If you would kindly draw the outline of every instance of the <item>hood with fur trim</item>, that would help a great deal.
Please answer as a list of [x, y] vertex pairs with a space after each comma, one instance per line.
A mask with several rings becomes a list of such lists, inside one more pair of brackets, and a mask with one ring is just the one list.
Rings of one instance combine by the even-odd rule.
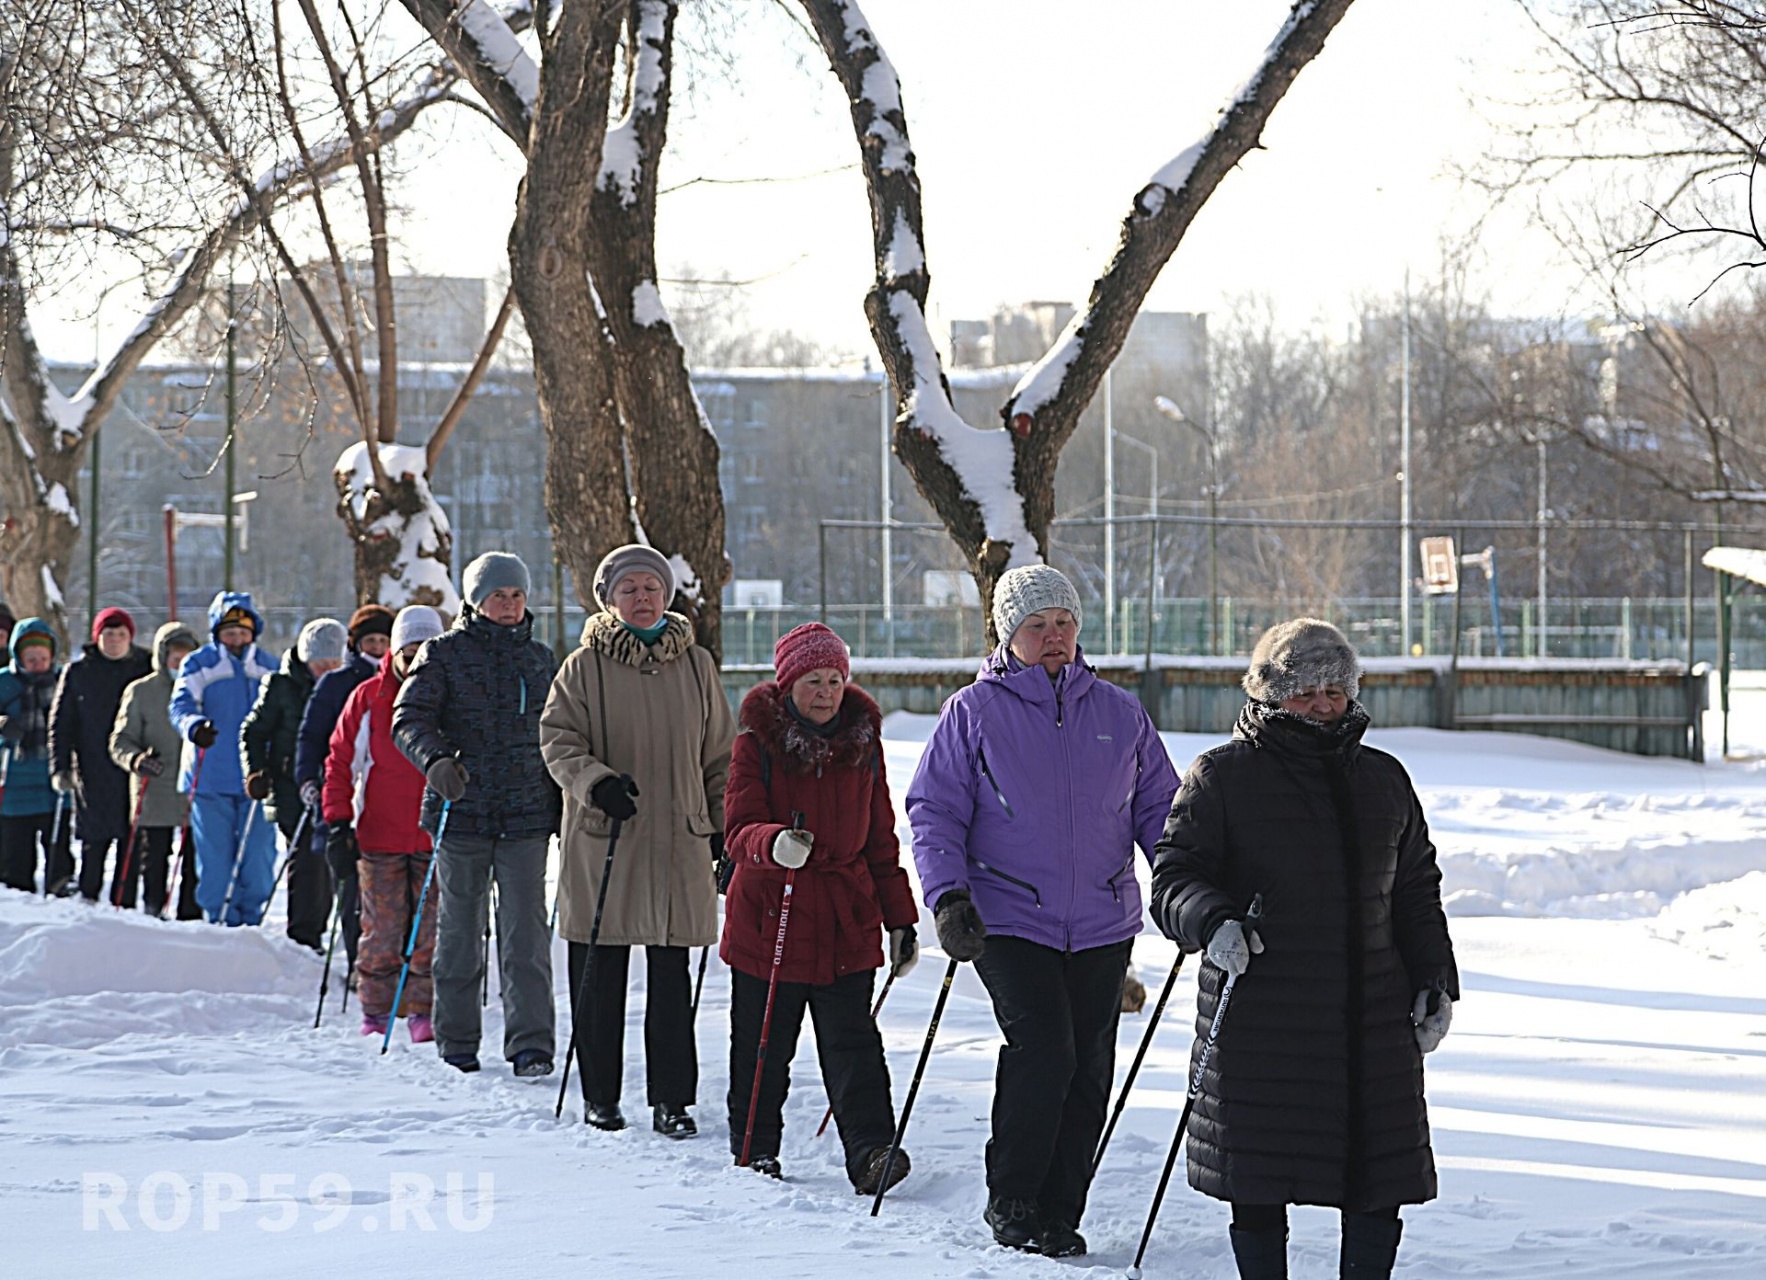
[[881, 736], [881, 712], [875, 701], [858, 686], [847, 684], [837, 716], [820, 731], [797, 715], [787, 693], [776, 681], [766, 681], [752, 688], [742, 702], [738, 720], [742, 729], [753, 733], [780, 770], [805, 774], [819, 767], [853, 767], [870, 764]]

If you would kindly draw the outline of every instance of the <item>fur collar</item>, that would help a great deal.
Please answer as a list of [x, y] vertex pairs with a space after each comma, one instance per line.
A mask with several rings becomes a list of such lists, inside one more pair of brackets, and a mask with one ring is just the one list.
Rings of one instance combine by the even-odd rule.
[[776, 681], [766, 681], [752, 688], [743, 700], [738, 723], [746, 731], [754, 733], [778, 768], [802, 774], [823, 766], [852, 767], [869, 764], [880, 740], [881, 712], [874, 700], [859, 687], [848, 683], [832, 734], [824, 736], [808, 731], [792, 713], [788, 697]]
[[666, 625], [662, 634], [653, 645], [647, 646], [610, 611], [602, 611], [589, 616], [584, 625], [581, 638], [582, 645], [597, 651], [618, 662], [636, 667], [650, 658], [666, 664], [686, 654], [695, 641], [692, 623], [684, 616], [673, 612], [665, 613]]

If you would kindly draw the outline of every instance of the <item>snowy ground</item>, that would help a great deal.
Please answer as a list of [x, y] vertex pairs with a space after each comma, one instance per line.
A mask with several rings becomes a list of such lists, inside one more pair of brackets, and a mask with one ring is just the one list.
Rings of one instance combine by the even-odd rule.
[[[767, 1277], [1116, 1276], [1131, 1258], [1182, 1097], [1194, 985], [1186, 972], [1097, 1183], [1085, 1224], [1091, 1257], [1067, 1263], [1012, 1255], [984, 1243], [981, 1159], [997, 1033], [976, 979], [962, 971], [908, 1135], [915, 1169], [874, 1221], [844, 1182], [834, 1141], [811, 1136], [824, 1104], [806, 1028], [788, 1113], [782, 1185], [729, 1167], [723, 1136], [728, 979], [714, 959], [701, 1020], [700, 1140], [672, 1145], [640, 1127], [610, 1136], [585, 1128], [574, 1095], [562, 1125], [552, 1119], [558, 1081], [516, 1082], [500, 1058], [496, 996], [487, 1015], [486, 1072], [463, 1078], [402, 1039], [384, 1059], [331, 1004], [323, 1029], [310, 1031], [319, 964], [275, 933], [168, 924], [0, 891], [0, 1228], [8, 1276], [152, 1277], [467, 1274], [700, 1277], [743, 1265]], [[1520, 737], [1405, 730], [1372, 735], [1414, 770], [1441, 850], [1467, 998], [1427, 1072], [1442, 1198], [1409, 1213], [1399, 1275], [1422, 1277], [1757, 1277], [1766, 1274], [1766, 795], [1757, 766], [1648, 761]], [[1224, 1208], [1179, 1183], [1168, 1198], [1147, 1262], [1148, 1276], [1232, 1277]], [[892, 995], [882, 1018], [899, 1096], [905, 1091], [943, 966], [933, 952]], [[1336, 1276], [1334, 1214], [1295, 1211], [1292, 1275]], [[888, 725], [889, 780], [901, 795], [930, 721], [898, 715]], [[631, 1001], [627, 1113], [642, 1111], [640, 996]], [[1136, 949], [1142, 975], [1155, 990], [1172, 961], [1172, 948], [1149, 932]], [[1766, 694], [1742, 696], [1736, 741], [1766, 743]], [[1144, 1015], [1123, 1019], [1119, 1075], [1147, 1026]], [[1180, 768], [1210, 740], [1169, 735]]]

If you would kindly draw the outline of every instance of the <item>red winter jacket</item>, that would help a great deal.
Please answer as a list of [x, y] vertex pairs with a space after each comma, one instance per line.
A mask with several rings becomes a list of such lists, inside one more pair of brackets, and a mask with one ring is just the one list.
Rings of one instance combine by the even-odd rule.
[[883, 966], [882, 929], [912, 925], [919, 919], [907, 876], [902, 868], [880, 745], [881, 714], [875, 702], [859, 688], [848, 685], [831, 736], [818, 736], [796, 720], [781, 686], [771, 681], [752, 688], [743, 701], [725, 797], [726, 845], [736, 869], [727, 894], [720, 957], [733, 968], [763, 979], [770, 976], [786, 872], [770, 859], [773, 839], [801, 813], [804, 827], [815, 836], [809, 860], [796, 874], [780, 981], [823, 985], [849, 973]]
[[359, 849], [375, 853], [428, 853], [432, 847], [429, 834], [418, 824], [426, 785], [424, 774], [396, 747], [391, 736], [393, 707], [402, 683], [391, 666], [395, 655], [389, 652], [381, 661], [379, 670], [351, 692], [330, 737], [324, 772], [322, 810], [325, 822], [353, 824]]

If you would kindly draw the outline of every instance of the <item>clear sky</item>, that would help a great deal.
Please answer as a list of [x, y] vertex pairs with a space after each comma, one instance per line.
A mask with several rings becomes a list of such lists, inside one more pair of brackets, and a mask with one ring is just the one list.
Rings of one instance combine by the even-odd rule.
[[[1159, 165], [1203, 134], [1222, 105], [1254, 68], [1290, 7], [1286, 0], [866, 0], [863, 6], [898, 71], [923, 183], [934, 327], [941, 340], [951, 318], [985, 315], [999, 304], [1032, 299], [1082, 299], [1105, 262], [1132, 196]], [[1268, 293], [1289, 325], [1347, 320], [1356, 294], [1396, 292], [1406, 269], [1431, 272], [1441, 235], [1457, 233], [1483, 211], [1481, 197], [1458, 186], [1449, 166], [1478, 157], [1492, 136], [1472, 100], [1504, 92], [1529, 63], [1533, 37], [1513, 0], [1359, 0], [1274, 114], [1264, 144], [1219, 188], [1147, 299], [1150, 309], [1217, 311], [1236, 294]], [[749, 279], [748, 315], [759, 328], [791, 328], [838, 350], [870, 351], [861, 302], [871, 278], [868, 214], [846, 105], [819, 51], [780, 5], [746, 4], [736, 28], [712, 37], [739, 75], [709, 67], [678, 87], [658, 243], [662, 272]], [[511, 146], [474, 115], [458, 110], [401, 153], [400, 220], [405, 265], [413, 271], [490, 276], [507, 269], [505, 243], [518, 173]], [[1500, 249], [1504, 270], [1485, 281], [1499, 310], [1533, 313], [1562, 310], [1567, 279], [1544, 269], [1545, 242], [1508, 221]], [[90, 306], [77, 324], [38, 324], [52, 352], [79, 359], [92, 350]], [[119, 337], [134, 321], [113, 301], [101, 321]]]

